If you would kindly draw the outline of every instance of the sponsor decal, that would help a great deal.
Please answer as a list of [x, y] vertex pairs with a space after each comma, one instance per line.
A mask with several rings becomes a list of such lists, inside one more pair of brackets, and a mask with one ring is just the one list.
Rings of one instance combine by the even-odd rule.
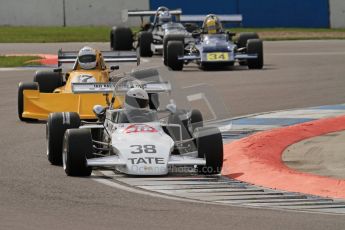
[[164, 158], [158, 157], [137, 157], [133, 158], [128, 158], [128, 160], [129, 160], [131, 164], [135, 165], [140, 164], [164, 164]]
[[96, 79], [91, 75], [86, 74], [82, 74], [77, 76], [72, 80], [72, 83], [92, 83], [96, 82]]
[[130, 125], [123, 131], [126, 133], [150, 133], [159, 132], [156, 129], [148, 125], [144, 124], [132, 124], [134, 125]]

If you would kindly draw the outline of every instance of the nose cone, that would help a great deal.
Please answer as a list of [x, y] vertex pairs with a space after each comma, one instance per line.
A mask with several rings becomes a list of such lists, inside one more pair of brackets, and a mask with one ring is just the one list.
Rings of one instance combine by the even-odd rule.
[[[168, 172], [168, 160], [170, 156], [171, 151], [174, 145], [173, 140], [161, 130], [157, 130], [157, 132], [154, 132], [150, 129], [145, 129], [145, 132], [134, 132], [131, 127], [131, 132], [121, 135], [121, 138], [113, 138], [112, 141], [113, 146], [118, 150], [119, 156], [122, 160], [126, 162], [126, 166], [119, 170], [127, 174], [134, 175], [166, 175]], [[129, 130], [128, 128], [123, 130]]]

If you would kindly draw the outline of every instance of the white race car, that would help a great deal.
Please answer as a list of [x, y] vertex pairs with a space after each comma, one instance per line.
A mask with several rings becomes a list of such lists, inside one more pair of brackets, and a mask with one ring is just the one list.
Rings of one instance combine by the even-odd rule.
[[[93, 167], [109, 167], [123, 173], [131, 175], [166, 175], [173, 169], [180, 166], [197, 168], [198, 173], [205, 174], [217, 174], [221, 172], [223, 161], [223, 146], [221, 133], [218, 128], [208, 127], [203, 127], [203, 121], [201, 113], [197, 110], [178, 110], [174, 104], [170, 104], [162, 111], [154, 109], [127, 111], [123, 109], [113, 109], [111, 105], [107, 108], [96, 105], [93, 109], [99, 121], [90, 123], [80, 121], [78, 114], [69, 112], [50, 114], [47, 124], [47, 132], [48, 158], [61, 159], [66, 174], [70, 176], [90, 176], [92, 171]], [[113, 93], [112, 98], [138, 85], [148, 93], [157, 93], [169, 90], [169, 83], [143, 82], [133, 79], [124, 78], [115, 84], [85, 83], [77, 83], [73, 88], [75, 93], [91, 92]], [[159, 115], [166, 113], [160, 120]]]

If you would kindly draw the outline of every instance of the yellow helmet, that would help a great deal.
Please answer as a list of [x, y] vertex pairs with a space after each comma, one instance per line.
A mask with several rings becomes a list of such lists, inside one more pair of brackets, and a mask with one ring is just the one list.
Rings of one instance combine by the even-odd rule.
[[218, 18], [216, 15], [210, 14], [211, 15], [207, 15], [204, 21], [203, 26], [203, 31], [206, 33], [210, 34], [214, 34], [221, 33], [222, 31], [222, 27]]
[[206, 28], [205, 28], [208, 34], [216, 34], [217, 32], [216, 20], [213, 18], [209, 18], [206, 22]]

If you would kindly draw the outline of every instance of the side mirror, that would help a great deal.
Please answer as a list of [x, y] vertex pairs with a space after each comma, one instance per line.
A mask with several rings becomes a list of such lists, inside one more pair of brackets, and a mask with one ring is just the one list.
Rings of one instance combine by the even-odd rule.
[[119, 66], [117, 64], [116, 66], [112, 66], [111, 65], [110, 70], [115, 71], [113, 70], [118, 70], [119, 68]]

